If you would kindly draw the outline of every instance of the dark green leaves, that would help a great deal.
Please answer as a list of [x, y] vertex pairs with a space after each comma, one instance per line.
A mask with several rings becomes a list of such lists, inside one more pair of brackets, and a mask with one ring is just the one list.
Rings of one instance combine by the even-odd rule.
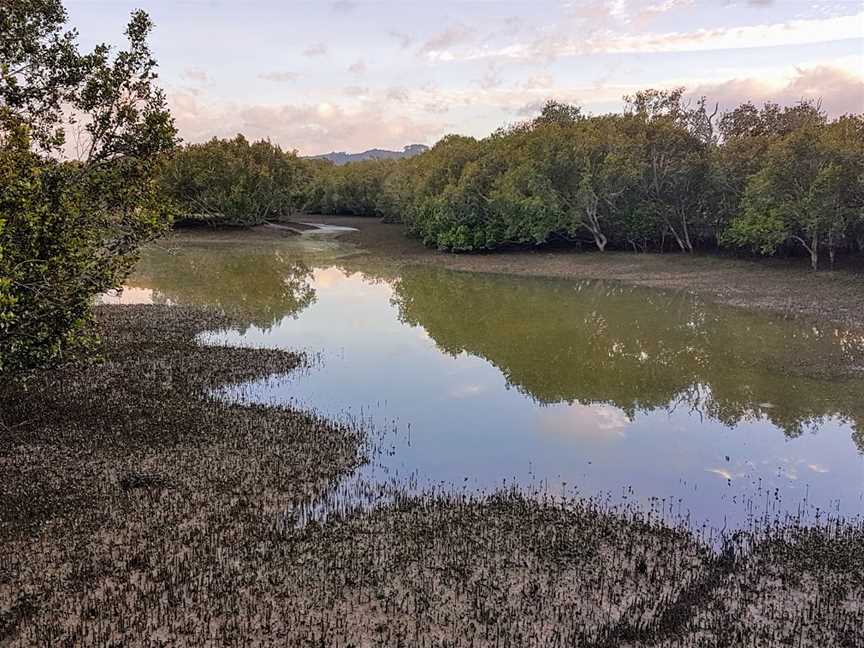
[[153, 181], [164, 153], [174, 146], [176, 132], [162, 92], [155, 85], [155, 64], [145, 41], [153, 25], [144, 12], [134, 12], [127, 30], [128, 48], [115, 54], [104, 44], [85, 54], [78, 51], [75, 31], [65, 31], [66, 12], [57, 0], [11, 0], [0, 7], [0, 188], [0, 372], [60, 361], [92, 340], [89, 331], [91, 302], [97, 294], [119, 285], [133, 265], [140, 244], [161, 232], [168, 223], [168, 210]]

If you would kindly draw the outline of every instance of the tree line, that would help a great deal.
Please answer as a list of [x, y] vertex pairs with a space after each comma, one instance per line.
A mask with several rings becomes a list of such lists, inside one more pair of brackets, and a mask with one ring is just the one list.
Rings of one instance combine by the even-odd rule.
[[575, 106], [549, 100], [537, 118], [500, 129], [483, 140], [450, 134], [425, 153], [410, 159], [360, 162], [337, 166], [318, 160], [304, 160], [269, 143], [250, 144], [242, 138], [189, 146], [175, 153], [163, 186], [188, 215], [208, 213], [200, 219], [215, 224], [256, 224], [270, 217], [300, 212], [377, 216], [391, 222], [404, 222], [410, 234], [443, 251], [468, 252], [564, 241], [601, 250], [612, 249], [637, 251], [745, 249], [766, 255], [784, 251], [807, 253], [814, 270], [841, 253], [864, 253], [864, 114], [829, 120], [816, 102], [803, 101], [793, 106], [743, 104], [721, 115], [705, 98], [689, 102], [682, 87], [671, 90], [645, 90], [625, 98], [625, 110], [620, 114], [588, 115]]

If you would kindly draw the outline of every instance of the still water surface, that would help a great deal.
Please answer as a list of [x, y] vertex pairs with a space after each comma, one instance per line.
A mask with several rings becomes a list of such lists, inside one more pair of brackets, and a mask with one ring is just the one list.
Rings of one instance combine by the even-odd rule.
[[714, 526], [745, 525], [749, 515], [818, 510], [857, 516], [864, 512], [864, 379], [836, 369], [864, 363], [864, 341], [843, 330], [708, 304], [687, 294], [639, 289], [619, 284], [456, 273], [429, 267], [396, 267], [331, 238], [306, 236], [273, 242], [178, 240], [148, 251], [119, 300], [219, 306], [242, 322], [237, 330], [204, 335], [208, 343], [305, 350], [316, 359], [308, 370], [228, 390], [228, 395], [309, 407], [335, 418], [364, 419], [381, 430], [394, 430], [385, 442], [391, 449], [353, 478], [371, 480], [410, 475], [422, 487], [444, 483], [449, 487], [491, 490], [504, 483], [647, 503], [651, 497]]

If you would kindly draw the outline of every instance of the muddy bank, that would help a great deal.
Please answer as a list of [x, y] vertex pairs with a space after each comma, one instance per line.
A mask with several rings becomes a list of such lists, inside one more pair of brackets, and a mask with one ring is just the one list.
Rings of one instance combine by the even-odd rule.
[[[304, 358], [280, 351], [203, 347], [194, 340], [197, 332], [231, 325], [224, 317], [193, 308], [154, 306], [114, 306], [98, 308], [104, 361], [33, 373], [21, 381], [0, 384], [0, 555], [0, 645], [105, 645], [112, 642], [98, 634], [98, 628], [141, 645], [160, 636], [158, 630], [124, 628], [125, 607], [154, 610], [156, 592], [172, 592], [165, 579], [179, 562], [194, 564], [199, 577], [206, 573], [213, 552], [228, 552], [237, 545], [253, 548], [271, 527], [261, 523], [315, 496], [362, 461], [362, 435], [356, 430], [331, 424], [311, 414], [283, 409], [229, 404], [208, 395], [211, 388], [295, 370]], [[92, 596], [121, 596], [122, 607], [91, 608]], [[140, 587], [127, 599], [120, 593]]]
[[373, 218], [327, 216], [314, 216], [310, 221], [357, 228], [358, 232], [348, 232], [342, 235], [343, 240], [355, 243], [371, 253], [401, 262], [427, 264], [456, 270], [580, 279], [614, 280], [647, 287], [688, 291], [726, 305], [766, 310], [786, 316], [804, 316], [864, 329], [864, 268], [849, 267], [835, 272], [811, 272], [804, 259], [737, 259], [710, 255], [606, 253], [582, 252], [567, 250], [525, 251], [467, 255], [447, 254], [426, 248], [417, 241], [404, 236], [404, 226], [384, 224]]

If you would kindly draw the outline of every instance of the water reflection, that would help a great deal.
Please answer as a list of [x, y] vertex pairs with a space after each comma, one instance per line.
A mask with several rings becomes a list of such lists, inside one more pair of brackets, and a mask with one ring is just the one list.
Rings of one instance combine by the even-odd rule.
[[250, 325], [267, 331], [286, 317], [295, 317], [315, 301], [315, 292], [311, 285], [312, 269], [302, 260], [293, 255], [282, 246], [270, 244], [255, 246], [224, 244], [220, 245], [182, 245], [178, 247], [154, 248], [143, 256], [130, 283], [131, 291], [152, 290], [152, 303], [167, 303], [216, 307], [231, 317], [244, 332]]
[[394, 301], [404, 322], [423, 328], [443, 351], [453, 356], [466, 352], [486, 359], [500, 370], [509, 384], [541, 403], [602, 403], [616, 406], [631, 419], [640, 412], [685, 408], [730, 427], [765, 418], [792, 437], [818, 429], [826, 420], [837, 417], [854, 426], [859, 447], [864, 451], [862, 381], [848, 375], [864, 356], [864, 340], [851, 338], [836, 329], [823, 330], [741, 310], [711, 306], [687, 295], [651, 291], [614, 284], [523, 279], [408, 268], [394, 283]]
[[864, 366], [864, 342], [850, 333], [707, 304], [684, 294], [643, 290], [599, 282], [575, 282], [456, 273], [425, 267], [408, 268], [304, 239], [274, 244], [179, 244], [171, 254], [156, 249], [147, 254], [131, 284], [156, 301], [216, 305], [242, 320], [237, 330], [205, 336], [209, 342], [308, 350], [323, 360], [304, 373], [260, 381], [229, 391], [255, 401], [297, 404], [334, 417], [363, 417], [381, 430], [397, 429], [378, 464], [365, 467], [354, 477], [371, 481], [409, 475], [420, 484], [462, 484], [491, 489], [512, 478], [577, 488], [582, 492], [665, 498], [720, 526], [736, 518], [742, 525], [753, 510], [743, 503], [768, 492], [781, 493], [792, 512], [804, 498], [813, 506], [864, 513], [864, 434], [864, 379], [853, 367]]

